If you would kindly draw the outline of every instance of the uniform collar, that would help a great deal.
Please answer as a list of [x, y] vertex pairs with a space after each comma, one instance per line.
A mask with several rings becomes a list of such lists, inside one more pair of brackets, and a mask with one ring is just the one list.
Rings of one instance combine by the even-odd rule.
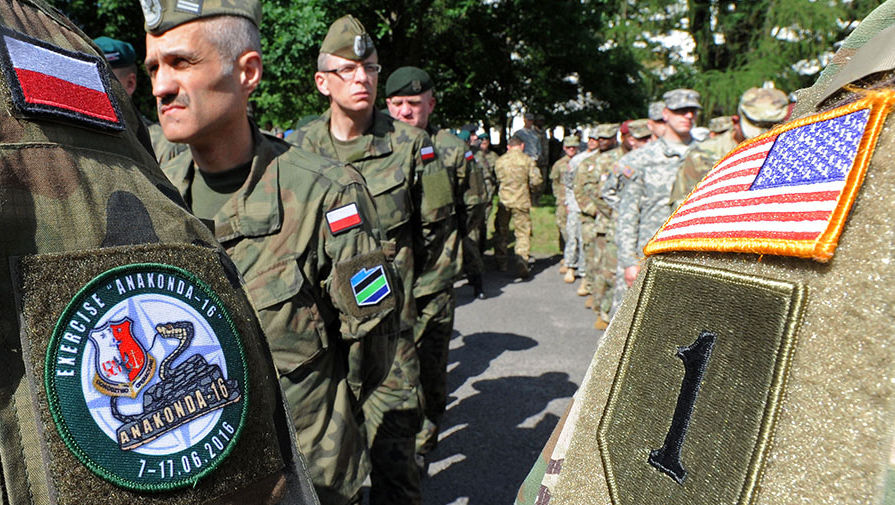
[[[378, 110], [374, 109], [373, 113], [374, 115], [372, 124], [365, 134], [360, 137], [365, 143], [363, 151], [364, 155], [355, 159], [341, 160], [345, 162], [350, 163], [366, 159], [386, 156], [392, 153], [391, 134], [395, 131], [394, 124], [394, 119]], [[331, 110], [327, 110], [321, 117], [326, 126], [326, 134], [331, 145], [330, 148], [334, 157], [336, 152], [330, 129]]]

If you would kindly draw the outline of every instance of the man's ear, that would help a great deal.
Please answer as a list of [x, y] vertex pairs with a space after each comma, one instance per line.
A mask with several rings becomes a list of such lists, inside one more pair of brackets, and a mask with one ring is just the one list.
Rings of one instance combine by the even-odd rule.
[[240, 56], [237, 61], [237, 66], [240, 72], [240, 80], [243, 87], [249, 93], [253, 92], [259, 84], [263, 73], [263, 66], [261, 56], [257, 51], [247, 51]]
[[328, 89], [328, 85], [325, 73], [321, 72], [315, 72], [314, 77], [315, 83], [319, 92], [325, 96], [330, 96], [330, 93]]

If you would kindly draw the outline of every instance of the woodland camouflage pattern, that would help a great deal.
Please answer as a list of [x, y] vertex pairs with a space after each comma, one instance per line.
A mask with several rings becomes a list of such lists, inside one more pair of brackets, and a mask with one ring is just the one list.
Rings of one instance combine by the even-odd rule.
[[[0, 225], [5, 233], [0, 245], [4, 266], [0, 279], [0, 333], [0, 400], [0, 467], [0, 504], [129, 502], [134, 504], [187, 503], [233, 503], [222, 496], [242, 493], [237, 502], [265, 503], [275, 501], [271, 482], [222, 481], [223, 465], [193, 487], [161, 494], [126, 491], [102, 479], [77, 462], [57, 460], [47, 445], [60, 444], [56, 430], [41, 424], [41, 415], [31, 404], [41, 388], [25, 373], [18, 311], [13, 293], [27, 297], [10, 273], [10, 258], [21, 257], [36, 262], [46, 257], [73, 258], [86, 261], [102, 257], [145, 257], [146, 250], [171, 255], [171, 263], [189, 271], [198, 258], [218, 257], [219, 277], [205, 277], [206, 282], [227, 286], [232, 291], [228, 310], [242, 318], [236, 322], [242, 336], [249, 367], [262, 377], [251, 390], [254, 400], [247, 422], [265, 432], [266, 441], [254, 440], [270, 451], [264, 457], [291, 476], [283, 503], [317, 504], [301, 459], [293, 460], [285, 418], [272, 361], [237, 274], [209, 230], [183, 208], [182, 200], [158, 167], [149, 150], [148, 135], [122, 86], [113, 77], [109, 82], [111, 95], [118, 101], [124, 130], [112, 133], [62, 120], [47, 120], [26, 116], [13, 109], [6, 80], [0, 84], [0, 96], [6, 105], [0, 116]], [[56, 47], [102, 58], [78, 28], [45, 3], [12, 0], [0, 3], [0, 19], [5, 27], [37, 38]], [[56, 288], [61, 295], [82, 285], [73, 286], [61, 275]], [[235, 458], [251, 449], [242, 439], [229, 457]], [[50, 486], [55, 484], [55, 494], [50, 498]]]
[[[319, 495], [325, 503], [344, 502], [358, 491], [369, 470], [360, 405], [384, 379], [393, 360], [398, 324], [394, 294], [374, 307], [358, 307], [348, 279], [360, 269], [384, 265], [396, 294], [398, 284], [376, 240], [380, 227], [372, 199], [358, 173], [349, 166], [294, 148], [284, 141], [253, 128], [254, 154], [248, 180], [214, 217], [215, 235], [246, 280], [247, 289], [267, 335], [298, 436], [299, 446], [311, 463], [311, 474]], [[196, 171], [190, 152], [184, 152], [161, 167], [185, 200]], [[333, 235], [327, 223], [325, 212], [355, 203], [362, 220], [362, 225]]]

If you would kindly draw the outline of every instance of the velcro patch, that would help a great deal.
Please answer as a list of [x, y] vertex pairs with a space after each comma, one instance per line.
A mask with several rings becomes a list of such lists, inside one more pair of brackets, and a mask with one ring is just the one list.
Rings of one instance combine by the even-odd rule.
[[364, 317], [380, 313], [395, 307], [395, 298], [386, 269], [386, 260], [382, 251], [376, 251], [371, 253], [363, 254], [339, 263], [335, 267], [335, 275], [336, 289], [341, 293], [342, 305], [345, 311], [355, 317]]
[[759, 487], [759, 480], [772, 447], [777, 421], [782, 409], [807, 291], [805, 287], [797, 284], [684, 263], [653, 259], [649, 260], [633, 320], [597, 434], [612, 505], [635, 505], [659, 501], [666, 505], [704, 504], [751, 504]]
[[472, 152], [470, 151], [466, 151], [465, 156], [466, 161], [472, 161], [474, 160], [474, 156]]
[[200, 15], [202, 10], [202, 6], [203, 0], [197, 0], [193, 1], [187, 0], [177, 0], [175, 10], [192, 14], [196, 15]]
[[16, 110], [25, 115], [67, 120], [81, 125], [108, 130], [119, 131], [125, 129], [117, 100], [111, 91], [109, 74], [105, 62], [97, 56], [67, 50], [5, 28], [0, 29], [0, 64]]
[[326, 213], [326, 219], [331, 233], [335, 235], [360, 226], [363, 222], [358, 210], [356, 203], [349, 204], [332, 210]]
[[800, 119], [779, 127], [742, 144], [716, 164], [660, 229], [643, 251], [648, 255], [669, 251], [703, 251], [751, 253], [801, 257], [826, 262], [832, 258], [846, 220], [866, 174], [880, 131], [895, 99], [895, 90], [871, 92], [865, 99], [830, 111]]
[[391, 293], [391, 288], [384, 270], [383, 266], [379, 265], [371, 268], [363, 268], [353, 275], [350, 280], [355, 299], [358, 306], [369, 306], [376, 305]]
[[421, 157], [424, 162], [432, 161], [435, 157], [434, 147], [430, 146], [423, 146], [420, 152]]

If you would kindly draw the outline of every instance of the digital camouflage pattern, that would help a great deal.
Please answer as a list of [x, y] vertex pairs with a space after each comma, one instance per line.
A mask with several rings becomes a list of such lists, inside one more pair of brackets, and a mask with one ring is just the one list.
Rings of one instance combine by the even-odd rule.
[[567, 211], [566, 215], [565, 232], [566, 241], [563, 253], [564, 264], [571, 269], [575, 269], [578, 276], [583, 276], [585, 261], [584, 241], [582, 239], [582, 217], [579, 205], [574, 193], [574, 186], [578, 167], [586, 159], [598, 155], [600, 151], [596, 150], [580, 152], [571, 158], [561, 177], [564, 193], [564, 199]]
[[552, 192], [555, 198], [556, 209], [555, 214], [555, 221], [563, 242], [567, 242], [566, 229], [566, 224], [568, 211], [565, 200], [565, 187], [562, 183], [562, 175], [568, 168], [568, 164], [571, 158], [567, 155], [564, 155], [555, 162], [551, 168], [549, 175]]
[[696, 185], [720, 159], [735, 148], [738, 144], [734, 138], [734, 130], [730, 129], [714, 137], [694, 145], [693, 149], [686, 156], [676, 176], [671, 195], [672, 207], [675, 208], [680, 205], [689, 193]]
[[[404, 283], [405, 299], [401, 314], [402, 331], [398, 341], [395, 361], [386, 380], [364, 405], [365, 420], [373, 465], [371, 499], [375, 503], [397, 502], [392, 493], [404, 494], [409, 501], [419, 500], [419, 475], [414, 463], [415, 437], [422, 425], [419, 357], [415, 348], [413, 330], [418, 314], [417, 299], [444, 291], [451, 286], [457, 268], [456, 231], [452, 185], [448, 173], [437, 159], [422, 160], [421, 150], [432, 145], [427, 133], [374, 110], [373, 123], [368, 133], [352, 142], [359, 148], [342, 161], [350, 162], [363, 176], [373, 196], [388, 245], [395, 247], [394, 263]], [[337, 159], [339, 155], [330, 134], [329, 123], [330, 111], [301, 127], [287, 139], [304, 149]]]
[[597, 210], [595, 218], [596, 240], [596, 248], [599, 253], [595, 261], [595, 267], [593, 277], [589, 280], [594, 301], [592, 307], [595, 312], [600, 312], [604, 319], [608, 321], [608, 316], [611, 306], [615, 275], [617, 267], [617, 249], [615, 243], [615, 212], [608, 202], [602, 197], [603, 190], [610, 181], [617, 163], [625, 153], [621, 145], [600, 154], [595, 161], [595, 172], [599, 173], [599, 178], [596, 185], [586, 191], [590, 194], [598, 196], [592, 200]]
[[496, 173], [499, 183], [499, 194], [500, 204], [495, 224], [496, 238], [495, 251], [498, 261], [506, 262], [507, 257], [508, 225], [511, 218], [513, 223], [515, 236], [514, 252], [522, 261], [527, 262], [529, 257], [531, 229], [530, 209], [531, 205], [531, 194], [537, 191], [543, 182], [538, 167], [531, 158], [519, 149], [512, 149], [498, 159], [496, 166]]
[[[374, 204], [359, 174], [350, 166], [298, 149], [253, 127], [254, 154], [248, 179], [214, 217], [215, 234], [246, 281], [248, 291], [266, 332], [297, 433], [298, 445], [311, 462], [310, 471], [317, 491], [323, 503], [345, 503], [357, 493], [370, 468], [360, 406], [383, 381], [393, 360], [398, 324], [394, 293], [372, 307], [359, 307], [348, 280], [361, 269], [383, 266], [395, 294], [400, 285], [381, 251], [377, 237], [380, 227]], [[197, 170], [188, 151], [161, 166], [186, 201]], [[361, 218], [361, 225], [333, 234], [325, 213], [354, 203]]]
[[[238, 275], [209, 230], [182, 207], [182, 201], [140, 139], [149, 137], [121, 84], [111, 78], [108, 90], [119, 104], [123, 131], [109, 132], [69, 121], [40, 119], [18, 111], [12, 104], [7, 80], [0, 82], [0, 95], [6, 106], [0, 116], [0, 221], [5, 237], [0, 246], [4, 267], [0, 276], [0, 290], [7, 295], [0, 298], [0, 421], [0, 503], [6, 505], [57, 504], [116, 504], [264, 503], [317, 504], [302, 458], [291, 443], [291, 432], [267, 346]], [[223, 464], [193, 487], [159, 493], [124, 490], [100, 478], [75, 459], [60, 438], [44, 406], [46, 398], [42, 380], [36, 380], [33, 368], [43, 361], [26, 359], [30, 341], [48, 336], [31, 331], [40, 319], [53, 322], [60, 316], [46, 307], [34, 313], [20, 313], [21, 304], [30, 305], [35, 286], [21, 285], [13, 257], [29, 265], [60, 265], [51, 282], [55, 305], [68, 303], [82, 286], [67, 264], [120, 265], [153, 258], [192, 272], [214, 288], [233, 317], [249, 362], [251, 406], [242, 436]], [[40, 39], [47, 46], [102, 58], [91, 43], [75, 25], [43, 2], [9, 0], [0, 4], [0, 19], [5, 28]]]
[[692, 146], [692, 141], [688, 144], [672, 143], [664, 139], [659, 139], [621, 158], [625, 166], [633, 170], [630, 180], [624, 187], [619, 204], [616, 237], [618, 248], [618, 260], [621, 268], [626, 268], [637, 264], [642, 255], [642, 249], [672, 212], [671, 191], [678, 169]]

